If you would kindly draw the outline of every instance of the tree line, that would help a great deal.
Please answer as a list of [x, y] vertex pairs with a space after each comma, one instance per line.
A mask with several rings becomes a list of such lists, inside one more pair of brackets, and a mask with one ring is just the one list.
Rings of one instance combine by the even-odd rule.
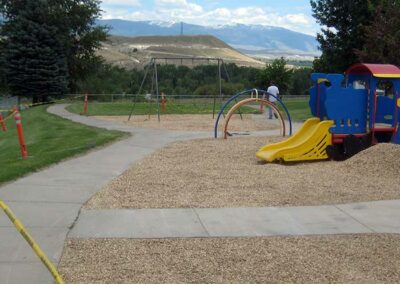
[[[287, 67], [287, 62], [283, 59], [278, 59], [264, 69], [260, 69], [249, 67], [240, 67], [233, 63], [226, 64], [221, 73], [222, 93], [228, 95], [232, 95], [242, 90], [254, 88], [266, 89], [271, 81], [275, 81], [280, 88], [283, 95], [306, 95], [311, 83], [310, 76], [312, 69], [308, 68], [291, 69]], [[161, 64], [157, 66], [158, 72], [157, 74], [159, 86], [159, 91], [168, 95], [179, 96], [185, 95], [206, 96], [213, 96], [219, 93], [219, 78], [218, 65], [200, 65], [193, 67]], [[84, 80], [80, 81], [78, 85], [79, 92], [98, 94], [110, 94], [117, 93], [136, 94], [139, 90], [146, 71], [137, 69], [129, 70], [119, 67], [103, 63], [99, 63], [92, 73]], [[153, 77], [152, 70], [150, 70], [141, 93], [151, 92]]]

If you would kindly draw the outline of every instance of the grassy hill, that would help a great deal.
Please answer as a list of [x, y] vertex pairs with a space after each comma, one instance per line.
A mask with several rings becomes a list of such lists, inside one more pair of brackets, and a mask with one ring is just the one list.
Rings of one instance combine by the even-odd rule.
[[[187, 60], [168, 60], [168, 64], [178, 64], [190, 66], [201, 64], [201, 62], [192, 62], [191, 58], [201, 57], [212, 58], [221, 58], [227, 63], [235, 63], [240, 66], [249, 66], [261, 68], [265, 64], [239, 52], [230, 46], [215, 37], [206, 35], [198, 35], [196, 36], [145, 36], [133, 37], [111, 36], [108, 42], [103, 44], [102, 48], [99, 52], [109, 63], [130, 69], [131, 68], [139, 68], [146, 64], [153, 57], [164, 57], [168, 58], [177, 57], [181, 57], [190, 58]], [[206, 60], [203, 64], [208, 64]]]

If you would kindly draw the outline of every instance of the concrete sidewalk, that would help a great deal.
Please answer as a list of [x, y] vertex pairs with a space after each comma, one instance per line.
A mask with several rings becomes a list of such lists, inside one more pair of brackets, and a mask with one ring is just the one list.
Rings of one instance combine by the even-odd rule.
[[302, 235], [341, 234], [374, 233], [400, 233], [400, 200], [336, 205], [291, 207], [237, 208], [170, 209], [98, 210], [83, 210], [77, 223], [68, 237], [75, 238], [176, 238], [199, 237], [249, 237], [272, 236]]

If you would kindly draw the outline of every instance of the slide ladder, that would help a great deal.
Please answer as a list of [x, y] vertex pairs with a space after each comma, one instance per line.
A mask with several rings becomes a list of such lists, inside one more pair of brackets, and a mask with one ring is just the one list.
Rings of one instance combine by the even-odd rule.
[[287, 140], [277, 143], [266, 145], [260, 149], [256, 154], [257, 158], [269, 162], [279, 161], [292, 162], [302, 161], [321, 160], [327, 159], [326, 148], [327, 146], [332, 145], [332, 135], [328, 130], [333, 126], [334, 122], [330, 120], [320, 121], [320, 118], [312, 118], [307, 120], [295, 134]]

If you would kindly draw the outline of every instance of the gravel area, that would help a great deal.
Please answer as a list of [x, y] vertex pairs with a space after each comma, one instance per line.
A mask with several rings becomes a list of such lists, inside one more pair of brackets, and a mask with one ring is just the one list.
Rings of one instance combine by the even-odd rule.
[[[162, 115], [159, 123], [158, 118], [154, 115], [149, 118], [147, 115], [133, 116], [130, 121], [127, 121], [127, 116], [94, 116], [98, 119], [116, 122], [120, 122], [135, 127], [142, 128], [163, 129], [181, 131], [214, 131], [215, 119], [213, 119], [211, 113], [206, 115]], [[280, 129], [280, 124], [278, 120], [268, 120], [265, 115], [247, 114], [243, 114], [243, 120], [240, 119], [240, 116], [235, 114], [232, 118], [229, 123], [228, 131], [240, 131], [244, 132], [249, 131], [258, 131]], [[223, 120], [220, 123], [221, 131], [224, 124]]]
[[292, 206], [329, 204], [396, 199], [400, 199], [400, 168], [398, 164], [400, 157], [400, 146], [391, 144], [380, 144], [366, 150], [344, 162], [325, 161], [287, 165], [273, 164], [263, 164], [257, 161], [255, 154], [258, 148], [269, 142], [277, 141], [282, 138], [269, 139], [258, 137], [224, 139], [208, 139], [178, 142], [166, 147], [142, 160], [122, 175], [115, 179], [92, 198], [84, 207], [89, 208], [202, 208], [255, 206]]
[[142, 240], [122, 239], [102, 239], [90, 240], [72, 239], [67, 241], [59, 269], [66, 283], [236, 283], [400, 283], [400, 235], [339, 235], [334, 236], [283, 237], [263, 238], [191, 239]]

